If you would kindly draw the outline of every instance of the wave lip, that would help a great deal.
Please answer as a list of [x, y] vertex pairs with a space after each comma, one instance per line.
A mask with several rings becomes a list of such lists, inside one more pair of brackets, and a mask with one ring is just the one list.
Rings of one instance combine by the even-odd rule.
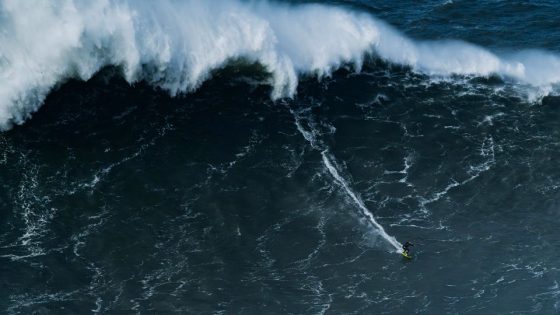
[[366, 55], [371, 54], [389, 62], [410, 67], [414, 71], [433, 76], [466, 75], [499, 75], [527, 85], [550, 88], [560, 82], [560, 58], [556, 54], [535, 50], [500, 56], [483, 48], [460, 41], [431, 41], [419, 42], [409, 39], [383, 22], [371, 16], [344, 8], [317, 4], [291, 6], [266, 2], [244, 2], [240, 0], [186, 1], [111, 0], [89, 1], [83, 0], [39, 1], [0, 0], [0, 60], [0, 129], [7, 130], [14, 124], [20, 124], [39, 108], [49, 91], [70, 78], [86, 80], [107, 65], [121, 68], [123, 77], [130, 83], [143, 80], [174, 95], [195, 90], [217, 70], [234, 58], [260, 63], [269, 72], [273, 99], [295, 96], [299, 75], [327, 76], [343, 65], [352, 64], [356, 70], [360, 69]]

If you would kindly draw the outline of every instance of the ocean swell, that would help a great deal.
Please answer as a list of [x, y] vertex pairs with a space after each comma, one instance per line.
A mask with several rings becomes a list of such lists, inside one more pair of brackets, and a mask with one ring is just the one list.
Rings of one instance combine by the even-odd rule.
[[108, 66], [120, 67], [124, 78], [131, 83], [141, 80], [167, 91], [172, 95], [193, 91], [209, 78], [213, 71], [222, 67], [234, 58], [260, 63], [270, 73], [271, 97], [275, 99], [295, 96], [299, 74], [325, 76], [343, 65], [352, 64], [359, 71], [366, 55], [374, 55], [388, 62], [406, 66], [419, 73], [438, 76], [461, 75], [498, 75], [526, 85], [548, 88], [560, 82], [560, 58], [552, 53], [530, 50], [500, 56], [483, 48], [460, 41], [419, 42], [409, 39], [383, 22], [369, 15], [345, 8], [316, 4], [293, 6], [269, 2], [248, 2], [233, 0], [142, 1], [110, 0], [91, 1], [69, 0], [50, 1], [34, 0], [1, 0], [0, 6], [0, 129], [4, 130], [21, 123], [40, 107], [45, 98], [53, 88], [71, 78], [87, 80], [102, 68]]

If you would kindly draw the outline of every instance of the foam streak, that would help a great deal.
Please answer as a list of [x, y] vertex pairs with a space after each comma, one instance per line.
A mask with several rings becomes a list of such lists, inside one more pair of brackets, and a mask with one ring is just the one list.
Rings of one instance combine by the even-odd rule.
[[313, 123], [308, 120], [311, 131], [307, 131], [302, 125], [300, 115], [292, 110], [290, 108], [290, 111], [294, 117], [294, 121], [297, 129], [311, 146], [315, 150], [321, 151], [322, 160], [324, 165], [336, 182], [359, 208], [362, 214], [373, 227], [377, 233], [395, 249], [395, 252], [402, 252], [402, 244], [396, 240], [396, 238], [388, 234], [385, 230], [382, 225], [380, 225], [361, 199], [351, 188], [347, 181], [339, 173], [335, 165], [334, 158], [330, 156], [328, 147], [319, 139], [318, 140], [319, 131], [313, 127]]
[[395, 237], [389, 235], [385, 230], [382, 225], [380, 225], [371, 213], [367, 208], [363, 202], [352, 190], [349, 186], [345, 179], [340, 175], [328, 156], [328, 152], [323, 150], [322, 155], [323, 163], [338, 184], [343, 188], [345, 192], [354, 202], [360, 209], [362, 213], [375, 228], [381, 237], [394, 247], [396, 252], [401, 252], [402, 245], [397, 241]]

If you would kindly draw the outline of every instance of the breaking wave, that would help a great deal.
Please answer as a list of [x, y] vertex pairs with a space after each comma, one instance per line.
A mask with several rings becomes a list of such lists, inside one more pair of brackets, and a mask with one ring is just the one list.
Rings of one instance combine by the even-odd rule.
[[388, 62], [408, 66], [414, 71], [428, 75], [444, 76], [455, 75], [500, 76], [524, 84], [549, 89], [560, 81], [560, 56], [542, 51], [530, 50], [504, 55], [499, 55], [477, 46], [459, 41], [440, 41], [420, 42], [409, 39], [383, 22], [367, 14], [349, 9], [318, 4], [290, 5], [267, 2], [246, 2], [237, 0], [135, 1], [119, 0], [82, 1], [76, 0], [40, 1], [1, 0], [0, 5], [0, 117], [0, 129], [7, 130], [14, 124], [20, 124], [40, 107], [45, 98], [53, 88], [71, 78], [87, 80], [103, 67], [115, 66], [121, 69], [123, 77], [131, 83], [143, 80], [174, 95], [195, 90], [217, 69], [236, 59], [259, 63], [269, 72], [273, 99], [295, 96], [299, 74], [325, 76], [343, 65], [352, 64], [359, 71], [366, 56], [373, 55]]

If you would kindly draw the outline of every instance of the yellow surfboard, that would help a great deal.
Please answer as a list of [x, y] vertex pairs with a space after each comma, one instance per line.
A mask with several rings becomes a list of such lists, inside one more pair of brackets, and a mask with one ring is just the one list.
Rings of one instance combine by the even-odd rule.
[[408, 259], [412, 259], [412, 256], [403, 251], [402, 253], [401, 251], [402, 256]]

